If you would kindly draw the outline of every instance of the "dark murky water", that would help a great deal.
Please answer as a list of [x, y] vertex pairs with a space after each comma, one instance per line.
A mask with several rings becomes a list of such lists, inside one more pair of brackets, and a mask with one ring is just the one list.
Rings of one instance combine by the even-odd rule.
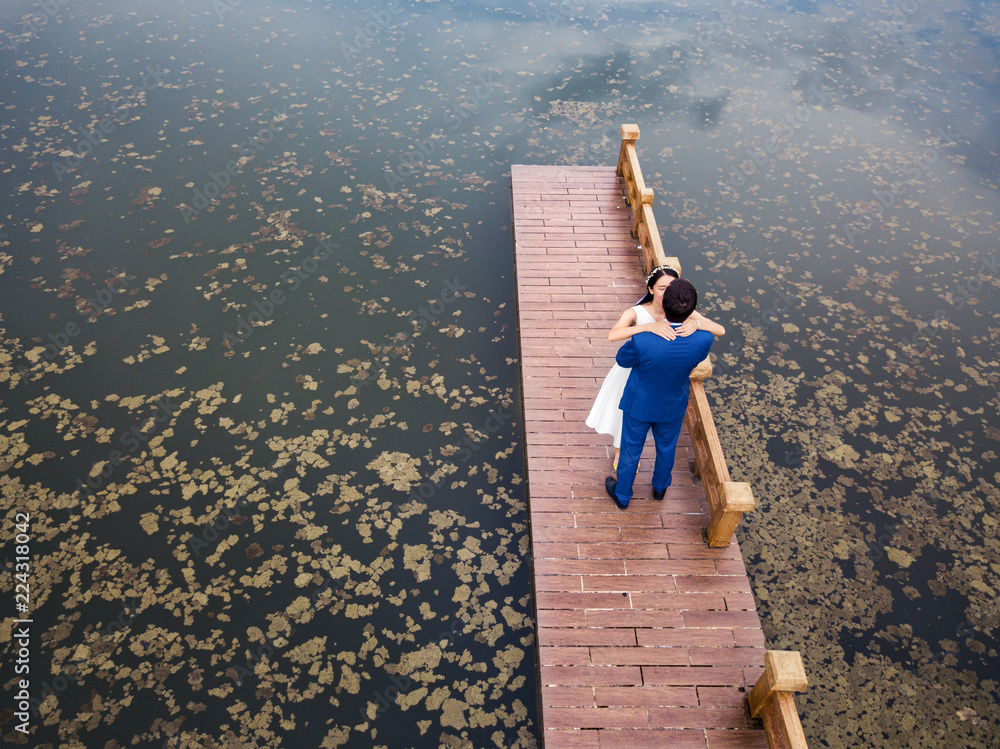
[[[760, 507], [740, 533], [771, 648], [802, 650], [813, 686], [799, 703], [811, 745], [993, 747], [1000, 741], [997, 671], [998, 507], [998, 106], [1000, 15], [990, 4], [967, 2], [550, 4], [225, 2], [53, 3], [7, 2], [2, 9], [0, 287], [0, 452], [7, 541], [20, 512], [30, 514], [32, 746], [535, 746], [538, 732], [508, 195], [510, 163], [615, 163], [621, 122], [641, 125], [640, 155], [665, 243], [701, 290], [706, 313], [727, 325], [710, 394], [733, 474], [752, 483]], [[17, 741], [14, 716], [3, 712], [3, 736]]]

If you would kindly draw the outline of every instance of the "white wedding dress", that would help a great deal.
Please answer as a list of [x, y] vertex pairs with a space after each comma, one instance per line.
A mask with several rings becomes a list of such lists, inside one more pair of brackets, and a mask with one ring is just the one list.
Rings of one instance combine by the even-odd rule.
[[[620, 448], [620, 443], [623, 415], [618, 406], [631, 370], [614, 364], [604, 381], [585, 423], [599, 434], [608, 434], [612, 436], [614, 448]], [[642, 306], [635, 306], [637, 325], [655, 323], [654, 319]]]

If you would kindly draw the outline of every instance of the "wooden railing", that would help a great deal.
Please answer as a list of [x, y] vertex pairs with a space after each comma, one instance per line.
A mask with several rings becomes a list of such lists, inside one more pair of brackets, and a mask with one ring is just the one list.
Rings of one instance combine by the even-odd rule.
[[[707, 358], [691, 372], [689, 402], [685, 418], [695, 457], [695, 474], [701, 478], [710, 512], [710, 520], [706, 535], [709, 547], [724, 547], [729, 545], [744, 514], [756, 507], [749, 483], [732, 482], [705, 391], [704, 381], [712, 375], [712, 362]], [[807, 681], [800, 653], [793, 651], [766, 651], [765, 670], [746, 700], [752, 716], [762, 720], [770, 749], [808, 749], [792, 693], [806, 689]], [[653, 191], [645, 187], [635, 148], [639, 133], [638, 125], [624, 123], [621, 127], [621, 144], [617, 172], [623, 179], [626, 199], [634, 215], [632, 231], [642, 250], [645, 274], [658, 265], [668, 263], [681, 272], [678, 258], [665, 256], [652, 210]]]
[[638, 126], [634, 124], [623, 124], [620, 129], [622, 139], [617, 168], [617, 174], [624, 179], [626, 203], [631, 207], [634, 218], [631, 235], [636, 238], [643, 254], [644, 273], [648, 274], [654, 267], [664, 264], [674, 265], [676, 258], [666, 258], [652, 210], [653, 190], [645, 187], [634, 144], [640, 135]]
[[[704, 380], [712, 374], [711, 361], [707, 358], [692, 372], [689, 404], [685, 418], [695, 454], [695, 474], [701, 477], [711, 517], [707, 533], [709, 547], [724, 547], [729, 544], [744, 513], [754, 509], [754, 499], [749, 484], [731, 480], [704, 390]], [[672, 265], [680, 272], [680, 263], [676, 257], [666, 258], [652, 210], [652, 190], [645, 187], [635, 147], [640, 134], [638, 126], [634, 124], [623, 124], [620, 129], [622, 139], [616, 173], [623, 179], [626, 200], [632, 208], [634, 218], [632, 232], [638, 241], [643, 253], [644, 272], [648, 273], [653, 267], [665, 263]]]
[[743, 482], [732, 482], [704, 388], [704, 380], [711, 375], [712, 366], [707, 358], [691, 373], [689, 401], [685, 419], [695, 456], [695, 475], [701, 478], [711, 517], [707, 532], [708, 545], [712, 547], [723, 547], [728, 546], [744, 513], [754, 510], [755, 504], [750, 484]]

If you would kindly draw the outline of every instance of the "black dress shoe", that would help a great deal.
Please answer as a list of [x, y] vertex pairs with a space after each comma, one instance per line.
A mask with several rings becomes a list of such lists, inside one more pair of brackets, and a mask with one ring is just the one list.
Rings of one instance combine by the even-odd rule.
[[666, 490], [669, 488], [672, 483], [672, 475], [671, 475], [667, 485], [663, 490], [658, 492], [654, 487], [653, 494], [653, 498], [656, 500], [663, 500], [665, 495]]
[[616, 489], [617, 481], [615, 477], [607, 476], [605, 483], [605, 487], [608, 494], [614, 501], [616, 505], [619, 509], [627, 509], [629, 503], [622, 504], [619, 500], [616, 494]]

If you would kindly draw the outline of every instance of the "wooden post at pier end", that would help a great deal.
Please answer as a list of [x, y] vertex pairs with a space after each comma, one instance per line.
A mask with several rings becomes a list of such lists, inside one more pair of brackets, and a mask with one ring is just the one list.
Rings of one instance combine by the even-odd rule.
[[752, 717], [762, 717], [770, 749], [808, 749], [793, 696], [794, 692], [804, 691], [808, 684], [801, 656], [797, 651], [766, 651], [764, 658], [765, 669], [746, 700]]

